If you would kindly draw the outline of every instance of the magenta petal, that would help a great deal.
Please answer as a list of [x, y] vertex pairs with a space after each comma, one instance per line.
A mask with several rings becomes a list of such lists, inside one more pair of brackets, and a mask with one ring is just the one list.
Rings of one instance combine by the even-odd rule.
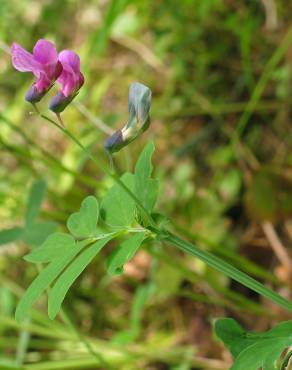
[[80, 72], [80, 59], [78, 55], [72, 51], [68, 50], [64, 50], [60, 52], [59, 56], [59, 60], [62, 64], [64, 69], [64, 65], [70, 66], [76, 74]]
[[33, 72], [36, 77], [39, 77], [40, 73], [41, 67], [37, 61], [35, 61], [34, 56], [23, 48], [18, 44], [17, 43], [13, 43], [11, 47], [11, 51], [12, 63], [15, 69], [22, 72]]
[[52, 83], [51, 81], [46, 74], [47, 73], [41, 72], [40, 75], [39, 79], [36, 81], [35, 85], [39, 92], [44, 91], [45, 91], [50, 88], [50, 87]]
[[49, 41], [43, 39], [39, 39], [41, 40], [38, 40], [33, 49], [33, 55], [36, 61], [43, 65], [50, 64], [56, 65], [58, 61], [58, 54], [54, 44]]
[[80, 60], [79, 56], [75, 53], [69, 50], [63, 50], [59, 55], [59, 60], [62, 64], [63, 70], [60, 76], [57, 80], [62, 86], [61, 92], [67, 97], [71, 95], [76, 93], [82, 85], [84, 81], [83, 76], [80, 71]]

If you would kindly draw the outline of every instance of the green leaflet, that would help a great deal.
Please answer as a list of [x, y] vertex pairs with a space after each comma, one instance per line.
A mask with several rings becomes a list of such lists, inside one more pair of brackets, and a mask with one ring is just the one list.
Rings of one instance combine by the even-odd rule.
[[94, 196], [87, 196], [83, 201], [81, 205], [80, 211], [72, 214], [69, 218], [67, 222], [67, 226], [71, 234], [78, 238], [87, 237], [93, 236], [96, 230], [97, 221], [98, 221], [99, 208], [97, 200]]
[[153, 170], [153, 166], [151, 160], [152, 156], [154, 152], [155, 148], [153, 141], [150, 141], [145, 147], [141, 153], [135, 167], [135, 175], [137, 175], [136, 185], [137, 184], [140, 188], [142, 184], [143, 186], [143, 180], [150, 178]]
[[114, 236], [111, 236], [104, 239], [98, 241], [84, 250], [68, 267], [60, 276], [49, 293], [48, 308], [48, 314], [51, 319], [54, 319], [58, 313], [61, 307], [63, 301], [69, 289], [74, 282], [82, 272], [93, 259], [99, 252]]
[[277, 361], [284, 349], [292, 344], [292, 321], [283, 322], [267, 332], [258, 334], [246, 332], [235, 320], [229, 318], [217, 319], [214, 325], [215, 334], [223, 341], [225, 345], [230, 351], [235, 359], [234, 364], [231, 369], [234, 370], [258, 370], [261, 366], [263, 370], [277, 370]]
[[[106, 194], [101, 203], [101, 215], [104, 220], [108, 225], [113, 226], [118, 226], [123, 227], [132, 225], [135, 219], [135, 212], [136, 208], [135, 201], [122, 189], [120, 185], [115, 184]], [[130, 190], [134, 191], [134, 175], [129, 173], [125, 173], [121, 178], [121, 180]]]
[[156, 201], [157, 200], [159, 184], [158, 180], [151, 178], [153, 168], [151, 160], [155, 148], [154, 144], [151, 140], [146, 146], [140, 155], [135, 168], [135, 191], [136, 195], [143, 205], [147, 210], [147, 211], [152, 212]]
[[75, 247], [75, 240], [71, 235], [59, 232], [49, 235], [45, 242], [40, 246], [32, 250], [32, 252], [24, 257], [25, 260], [30, 262], [37, 263], [43, 263], [50, 262], [56, 259], [60, 258], [60, 255], [64, 255], [68, 252]]
[[28, 226], [35, 223], [39, 215], [41, 205], [45, 196], [47, 187], [45, 181], [43, 180], [38, 180], [33, 183], [31, 187], [27, 203], [27, 207], [25, 219], [25, 224]]
[[221, 339], [232, 354], [235, 359], [240, 352], [250, 345], [255, 344], [255, 338], [251, 337], [247, 337], [246, 332], [234, 319], [228, 318], [222, 318], [224, 319], [219, 319], [215, 321], [214, 326], [214, 330], [217, 337]]
[[140, 246], [143, 241], [145, 237], [145, 233], [141, 232], [135, 234], [124, 241], [117, 247], [109, 257], [107, 263], [107, 269], [108, 273], [112, 275], [116, 275], [122, 273], [124, 264], [131, 260]]
[[57, 277], [62, 271], [74, 258], [84, 247], [88, 241], [84, 241], [76, 244], [69, 252], [64, 255], [61, 255], [59, 259], [55, 260], [48, 265], [34, 280], [28, 288], [25, 293], [22, 297], [18, 304], [15, 315], [16, 320], [20, 322], [25, 318], [29, 310], [34, 303], [40, 296], [49, 286]]
[[284, 337], [285, 338], [278, 338], [266, 339], [262, 341], [256, 343], [247, 348], [239, 354], [234, 364], [230, 370], [258, 370], [261, 366], [263, 370], [277, 370], [276, 363], [281, 354], [284, 349], [292, 344], [292, 340]]

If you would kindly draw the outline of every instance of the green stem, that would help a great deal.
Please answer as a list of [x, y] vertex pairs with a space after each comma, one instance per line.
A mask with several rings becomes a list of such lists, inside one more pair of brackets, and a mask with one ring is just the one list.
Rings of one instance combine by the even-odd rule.
[[171, 244], [175, 246], [179, 249], [198, 258], [213, 268], [220, 272], [224, 273], [225, 275], [242, 284], [261, 295], [275, 302], [284, 308], [292, 312], [292, 303], [287, 300], [271, 290], [265, 287], [260, 283], [239, 270], [223, 260], [217, 257], [206, 251], [202, 250], [193, 244], [183, 240], [169, 232], [166, 231], [162, 237]]
[[258, 278], [265, 279], [271, 282], [276, 285], [284, 285], [284, 283], [280, 282], [274, 275], [258, 265], [244, 257], [240, 256], [239, 254], [223, 245], [219, 245], [215, 244], [201, 235], [196, 233], [196, 235], [178, 224], [172, 220], [171, 222], [175, 230], [183, 236], [195, 243], [203, 243], [207, 248], [211, 249], [213, 253], [218, 255], [220, 257], [227, 258], [231, 262], [236, 265], [244, 268], [246, 272]]

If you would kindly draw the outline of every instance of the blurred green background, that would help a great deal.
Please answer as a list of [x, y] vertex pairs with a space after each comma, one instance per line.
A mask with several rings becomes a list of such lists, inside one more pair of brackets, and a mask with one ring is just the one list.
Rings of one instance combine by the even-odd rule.
[[[29, 190], [34, 180], [45, 179], [48, 189], [41, 213], [41, 220], [57, 222], [61, 231], [69, 213], [75, 211], [86, 194], [101, 196], [112, 183], [89, 162], [75, 145], [34, 113], [23, 97], [33, 77], [13, 70], [8, 49], [14, 40], [30, 51], [40, 37], [56, 42], [58, 50], [71, 49], [79, 53], [86, 82], [77, 98], [65, 111], [63, 117], [68, 127], [94, 154], [103, 164], [110, 165], [102, 147], [106, 136], [126, 123], [128, 86], [134, 81], [142, 82], [153, 90], [152, 124], [147, 133], [116, 156], [115, 164], [119, 172], [133, 169], [137, 156], [149, 138], [154, 137], [156, 145], [155, 172], [161, 181], [161, 195], [157, 210], [168, 215], [171, 227], [181, 235], [194, 241], [291, 299], [292, 181], [291, 78], [292, 54], [292, 2], [285, 0], [155, 0], [65, 0], [11, 1], [0, 0], [0, 227], [4, 229], [21, 225], [25, 216]], [[154, 370], [228, 369], [231, 362], [229, 354], [212, 336], [211, 321], [218, 316], [233, 316], [251, 330], [265, 330], [280, 320], [291, 319], [291, 315], [193, 259], [168, 248], [153, 245], [142, 250], [128, 266], [123, 276], [112, 279], [104, 273], [105, 250], [73, 286], [64, 304], [82, 333], [90, 338], [95, 347], [114, 368], [124, 370], [145, 369]], [[0, 369], [20, 368], [24, 361], [27, 369], [101, 369], [62, 320], [51, 322], [46, 316], [45, 299], [38, 305], [31, 322], [20, 325], [13, 320], [16, 301], [38, 272], [21, 258], [30, 247], [25, 241], [0, 246]], [[50, 97], [46, 97], [38, 107], [44, 112]]]

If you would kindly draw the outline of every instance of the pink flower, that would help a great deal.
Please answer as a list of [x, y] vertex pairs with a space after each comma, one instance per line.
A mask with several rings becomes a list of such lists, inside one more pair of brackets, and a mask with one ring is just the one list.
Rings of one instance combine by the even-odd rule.
[[68, 50], [64, 50], [59, 53], [59, 60], [62, 65], [62, 72], [57, 80], [62, 86], [61, 90], [54, 96], [49, 105], [49, 108], [56, 113], [62, 112], [66, 107], [74, 98], [78, 93], [80, 89], [84, 83], [84, 77], [80, 70], [80, 59], [78, 55], [72, 51]]
[[13, 43], [11, 49], [12, 63], [15, 69], [22, 72], [32, 72], [37, 79], [25, 96], [25, 99], [30, 102], [38, 102], [52, 86], [55, 81], [60, 75], [62, 71], [62, 66], [58, 58], [58, 53], [53, 43], [40, 38], [34, 46], [32, 54], [23, 48], [18, 43]]

